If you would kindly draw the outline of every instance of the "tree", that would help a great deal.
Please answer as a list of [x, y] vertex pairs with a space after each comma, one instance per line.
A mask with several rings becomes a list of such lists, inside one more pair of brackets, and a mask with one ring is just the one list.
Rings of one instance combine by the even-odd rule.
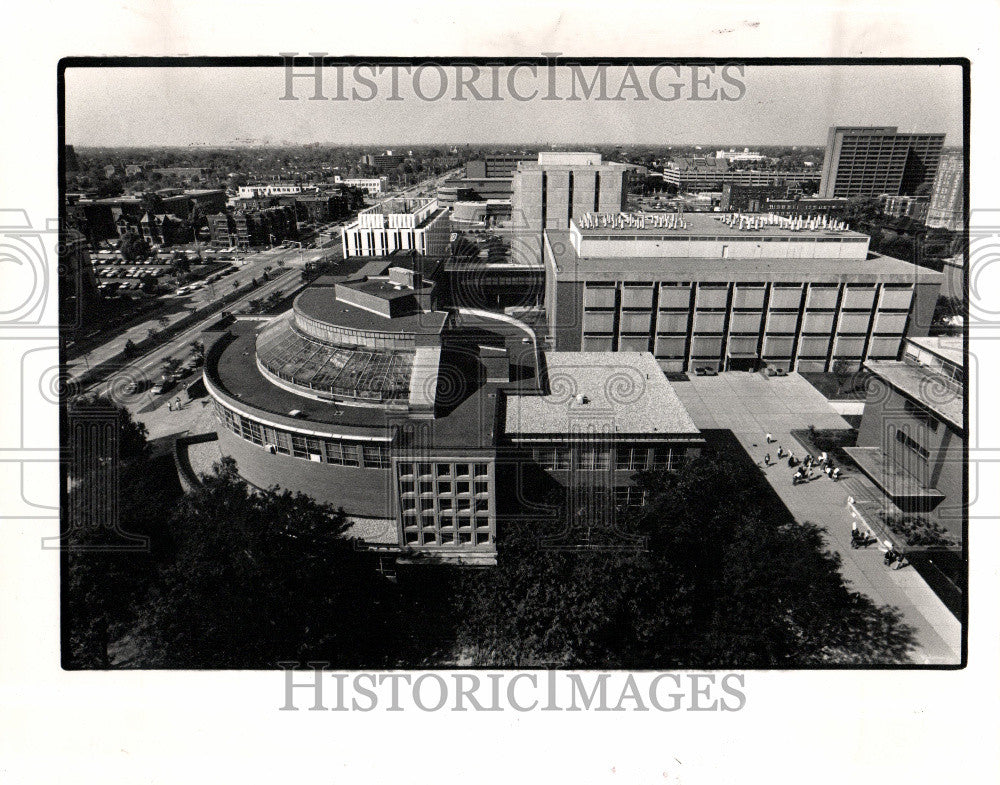
[[180, 366], [182, 361], [178, 358], [168, 355], [162, 359], [160, 364], [163, 376], [168, 377], [172, 376]]
[[203, 481], [203, 485], [182, 499], [170, 521], [177, 540], [176, 558], [165, 566], [142, 612], [142, 662], [153, 667], [205, 667], [250, 668], [273, 667], [281, 659], [298, 658], [300, 652], [312, 653], [320, 640], [326, 653], [341, 662], [356, 663], [356, 651], [365, 651], [370, 614], [378, 608], [378, 578], [371, 566], [360, 560], [350, 541], [344, 537], [348, 522], [343, 512], [303, 496], [274, 488], [264, 491], [251, 490], [239, 477], [234, 460], [225, 457]]
[[629, 532], [646, 538], [646, 549], [561, 550], [545, 546], [537, 521], [505, 527], [495, 570], [463, 574], [456, 596], [458, 654], [470, 657], [475, 665], [501, 667], [548, 666], [607, 668], [746, 668], [831, 663], [879, 663], [904, 661], [912, 641], [912, 631], [900, 623], [899, 615], [846, 588], [836, 558], [827, 552], [819, 529], [808, 522], [795, 522], [759, 485], [764, 482], [751, 468], [702, 457], [676, 471], [641, 474], [640, 482], [652, 499], [648, 505], [619, 523]]
[[151, 252], [151, 250], [144, 238], [137, 234], [131, 233], [127, 233], [122, 239], [119, 249], [124, 260], [131, 263], [140, 262], [148, 258]]
[[[72, 465], [64, 522], [66, 559], [63, 577], [66, 592], [63, 607], [63, 663], [68, 668], [109, 668], [112, 664], [111, 645], [133, 618], [135, 604], [142, 598], [155, 572], [154, 565], [170, 547], [169, 533], [161, 527], [163, 520], [149, 514], [150, 510], [169, 508], [172, 494], [169, 482], [150, 482], [163, 468], [150, 457], [145, 426], [133, 420], [127, 409], [116, 406], [106, 397], [92, 397], [85, 402], [88, 418], [102, 410], [117, 422], [116, 455], [93, 455], [94, 461], [74, 461]], [[115, 460], [118, 480], [116, 491], [118, 532], [105, 519], [92, 520], [94, 486], [106, 488], [108, 460]], [[139, 536], [147, 538], [148, 547], [137, 549]], [[71, 423], [72, 411], [63, 411], [64, 424]]]

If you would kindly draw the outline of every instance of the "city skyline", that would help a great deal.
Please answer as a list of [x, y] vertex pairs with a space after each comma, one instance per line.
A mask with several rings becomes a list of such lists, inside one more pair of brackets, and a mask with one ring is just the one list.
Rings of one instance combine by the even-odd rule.
[[[364, 72], [357, 82], [346, 68], [346, 100], [335, 100], [339, 76], [334, 68], [324, 69], [323, 101], [309, 100], [314, 86], [311, 79], [296, 78], [291, 93], [300, 100], [280, 100], [286, 93], [285, 71], [280, 67], [216, 68], [66, 68], [66, 142], [82, 147], [230, 146], [242, 140], [255, 140], [266, 146], [313, 144], [383, 146], [401, 144], [399, 126], [406, 123], [408, 145], [463, 144], [534, 145], [740, 145], [823, 146], [830, 125], [897, 125], [901, 132], [945, 132], [947, 147], [961, 146], [963, 113], [961, 70], [958, 66], [770, 66], [748, 65], [723, 77], [721, 62], [715, 74], [700, 71], [708, 86], [692, 88], [693, 77], [682, 66], [679, 78], [659, 72], [660, 94], [675, 82], [680, 99], [668, 102], [650, 97], [650, 65], [634, 67], [638, 80], [630, 84], [626, 66], [608, 66], [606, 96], [624, 100], [599, 100], [602, 88], [598, 83], [590, 97], [568, 66], [519, 72], [513, 83], [526, 94], [537, 91], [537, 100], [514, 100], [506, 91], [511, 68], [505, 65], [495, 76], [484, 68], [476, 84], [483, 95], [499, 84], [498, 100], [471, 100], [472, 90], [461, 91], [466, 100], [456, 100], [456, 75], [445, 73], [448, 86], [440, 100], [423, 100], [416, 95], [410, 74], [401, 71], [395, 89], [390, 83], [391, 73]], [[432, 96], [443, 82], [436, 65], [421, 73], [422, 94]], [[582, 65], [584, 77], [594, 79], [596, 68]], [[692, 94], [717, 95], [716, 100], [693, 100]], [[351, 90], [363, 98], [373, 94], [372, 100], [350, 100]], [[543, 100], [547, 92], [561, 100]]]

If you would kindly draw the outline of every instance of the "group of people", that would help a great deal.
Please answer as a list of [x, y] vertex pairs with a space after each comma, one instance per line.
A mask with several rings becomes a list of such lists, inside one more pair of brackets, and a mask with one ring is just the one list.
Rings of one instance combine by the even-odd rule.
[[173, 402], [168, 402], [168, 411], [180, 410], [184, 407], [180, 397], [178, 395]]
[[[820, 471], [836, 482], [840, 479], [841, 471], [838, 467], [834, 466], [833, 461], [825, 451], [821, 452], [818, 459], [809, 454], [801, 461], [790, 451], [785, 451], [781, 444], [777, 444], [777, 460], [787, 459], [788, 467], [797, 469], [792, 478], [792, 484], [796, 485], [803, 482], [811, 481], [816, 475], [816, 471]], [[778, 461], [772, 461], [769, 451], [764, 457], [764, 465], [769, 467]], [[777, 441], [771, 433], [766, 433], [766, 443], [769, 445]]]
[[[895, 549], [892, 543], [887, 539], [880, 547], [883, 552], [883, 562], [885, 566], [891, 569], [899, 569], [905, 566], [905, 559], [903, 554]], [[873, 537], [867, 532], [863, 532], [859, 529], [856, 521], [852, 521], [851, 543], [851, 547], [855, 549], [862, 548], [866, 548], [873, 543], [878, 543], [877, 539]]]

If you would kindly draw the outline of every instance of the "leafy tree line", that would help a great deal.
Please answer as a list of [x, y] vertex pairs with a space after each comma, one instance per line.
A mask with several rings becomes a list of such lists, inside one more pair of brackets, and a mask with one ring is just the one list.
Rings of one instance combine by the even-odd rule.
[[[905, 661], [913, 636], [894, 610], [880, 607], [847, 587], [816, 526], [791, 520], [779, 503], [760, 492], [761, 479], [746, 469], [703, 457], [674, 472], [646, 473], [639, 478], [651, 502], [620, 523], [646, 546], [611, 550], [551, 547], [556, 524], [512, 520], [501, 526], [497, 567], [482, 569], [400, 565], [396, 584], [379, 574], [373, 557], [354, 548], [343, 511], [277, 488], [261, 491], [247, 487], [231, 458], [223, 459], [198, 489], [185, 495], [161, 489], [142, 428], [121, 411], [121, 528], [150, 536], [151, 549], [141, 553], [68, 549], [64, 577], [64, 661], [67, 667], [270, 668], [284, 660], [322, 660], [343, 668], [427, 667], [454, 664], [501, 667], [678, 668], [764, 668], [847, 663], [870, 664]], [[70, 545], [94, 544], [109, 534], [71, 530]], [[70, 509], [82, 502], [84, 477], [71, 478]]]

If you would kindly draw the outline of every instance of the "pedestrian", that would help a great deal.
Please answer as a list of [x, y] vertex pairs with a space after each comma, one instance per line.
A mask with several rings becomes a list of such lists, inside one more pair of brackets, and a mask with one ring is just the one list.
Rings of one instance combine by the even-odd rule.
[[828, 456], [826, 452], [822, 451], [819, 457], [819, 460], [820, 464], [826, 464], [828, 460]]
[[784, 453], [783, 448], [779, 443], [777, 451], [777, 455], [778, 459], [780, 459], [784, 457]]
[[770, 466], [771, 464], [771, 458], [769, 453], [767, 454], [766, 454], [764, 458], [764, 462], [765, 466]]
[[178, 397], [180, 396], [176, 397], [174, 403], [179, 411], [182, 407], [182, 403], [180, 397]]
[[831, 479], [835, 482], [839, 481], [840, 475], [840, 468], [833, 468], [831, 471]]
[[766, 433], [766, 443], [769, 444], [775, 441], [775, 440], [771, 433], [767, 432], [769, 433]]
[[173, 411], [173, 403], [168, 401], [168, 411]]

